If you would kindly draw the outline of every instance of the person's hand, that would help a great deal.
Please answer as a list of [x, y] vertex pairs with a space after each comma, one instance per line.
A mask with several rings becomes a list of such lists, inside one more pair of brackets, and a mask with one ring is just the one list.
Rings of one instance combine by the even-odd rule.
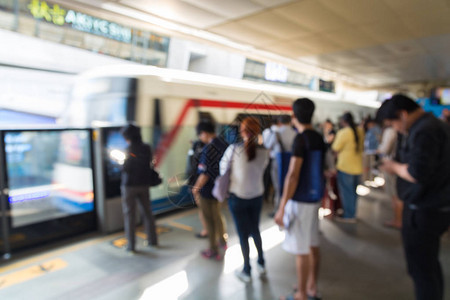
[[280, 226], [283, 227], [284, 227], [283, 219], [284, 217], [284, 210], [282, 209], [278, 209], [274, 217], [275, 223]]
[[383, 159], [381, 165], [379, 167], [380, 170], [388, 173], [395, 174], [395, 170], [394, 169], [396, 162], [390, 159]]
[[325, 170], [324, 172], [324, 176], [327, 178], [331, 178], [336, 175], [337, 172], [334, 168], [333, 170], [329, 169], [330, 170]]
[[191, 191], [193, 195], [194, 200], [197, 206], [201, 205], [200, 204], [200, 201], [199, 192], [195, 193], [194, 192], [192, 188]]
[[197, 199], [199, 195], [200, 191], [200, 189], [194, 186], [193, 188], [192, 186], [192, 193], [194, 196], [197, 203]]

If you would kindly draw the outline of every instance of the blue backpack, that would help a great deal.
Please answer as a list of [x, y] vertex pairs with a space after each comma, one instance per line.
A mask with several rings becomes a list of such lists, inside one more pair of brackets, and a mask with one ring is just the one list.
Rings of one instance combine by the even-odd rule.
[[309, 141], [307, 135], [301, 133], [306, 145], [306, 150], [304, 155], [298, 184], [292, 200], [299, 202], [304, 202], [313, 203], [318, 202], [322, 199], [324, 192], [325, 181], [323, 173], [323, 161], [324, 155], [323, 150], [310, 150]]

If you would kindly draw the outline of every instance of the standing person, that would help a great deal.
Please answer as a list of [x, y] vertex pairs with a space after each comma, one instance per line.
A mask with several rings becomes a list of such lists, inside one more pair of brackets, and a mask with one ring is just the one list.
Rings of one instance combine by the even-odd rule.
[[[394, 228], [400, 229], [402, 222], [403, 202], [398, 198], [396, 186], [397, 176], [393, 174], [387, 172], [383, 172], [385, 183], [384, 187], [387, 195], [391, 197], [392, 201], [393, 213], [394, 211], [393, 219], [390, 221], [386, 221], [383, 225]], [[383, 159], [389, 159], [393, 160], [396, 155], [397, 143], [399, 135], [397, 133], [395, 129], [388, 125], [383, 131], [382, 135], [381, 142], [378, 147], [377, 152], [379, 156]]]
[[398, 156], [398, 161], [388, 160], [383, 161], [382, 169], [398, 176], [397, 181], [397, 189], [399, 196], [404, 202], [404, 206], [402, 226], [402, 238], [409, 274], [412, 278], [414, 283], [416, 299], [421, 300], [444, 300], [444, 282], [442, 269], [439, 258], [440, 239], [450, 224], [450, 126], [434, 117], [431, 113], [427, 113], [414, 101], [408, 97], [401, 94], [396, 94], [390, 99], [384, 102], [377, 113], [377, 118], [391, 124], [396, 131], [406, 135], [406, 139], [399, 145]]
[[319, 269], [319, 227], [318, 212], [324, 189], [324, 180], [323, 171], [325, 148], [323, 137], [313, 129], [311, 121], [315, 108], [314, 104], [310, 99], [302, 98], [294, 101], [293, 108], [294, 115], [293, 122], [299, 133], [294, 139], [289, 169], [285, 181], [280, 206], [275, 216], [275, 222], [286, 229], [286, 236], [283, 246], [284, 250], [295, 255], [298, 285], [298, 289], [295, 294], [287, 297], [287, 299], [304, 300], [320, 299], [318, 295], [317, 281]]
[[334, 140], [336, 133], [333, 122], [329, 119], [325, 119], [327, 120], [323, 123], [322, 129], [323, 127], [323, 134], [324, 138], [327, 148], [331, 148], [331, 146]]
[[[278, 169], [276, 159], [276, 153], [271, 142], [276, 140], [273, 138], [278, 130], [278, 121], [276, 116], [272, 116], [271, 122], [271, 126], [263, 130], [262, 134], [263, 142], [264, 147], [269, 150], [270, 155], [269, 166], [268, 165], [269, 170], [265, 170], [269, 172], [270, 181], [272, 186], [273, 192], [272, 202], [274, 206], [279, 202], [279, 194], [278, 173]], [[274, 215], [273, 211], [271, 211], [268, 216], [272, 218]]]
[[274, 187], [274, 210], [271, 216], [273, 217], [279, 206], [282, 189], [282, 183], [280, 179], [286, 177], [288, 161], [284, 164], [282, 153], [289, 153], [292, 148], [293, 141], [297, 133], [292, 127], [291, 122], [291, 117], [288, 115], [281, 115], [278, 117], [277, 130], [273, 131], [271, 135], [268, 136], [264, 142], [264, 146], [271, 151], [273, 159], [271, 176]]
[[381, 135], [381, 130], [377, 123], [369, 116], [366, 120], [364, 124], [365, 134], [364, 143], [363, 166], [363, 182], [368, 181], [372, 181], [374, 178], [373, 169], [375, 165], [376, 153], [378, 148]]
[[129, 145], [127, 151], [126, 158], [123, 165], [121, 182], [122, 200], [122, 204], [124, 220], [124, 226], [126, 237], [128, 241], [126, 250], [130, 252], [135, 252], [135, 229], [136, 201], [138, 204], [143, 218], [145, 231], [147, 236], [148, 245], [156, 246], [158, 243], [155, 223], [155, 219], [152, 213], [150, 196], [149, 192], [150, 184], [150, 172], [152, 161], [152, 154], [150, 146], [142, 142], [140, 128], [130, 124], [121, 129], [121, 134]]
[[219, 253], [219, 246], [226, 248], [225, 231], [225, 221], [221, 212], [220, 203], [216, 200], [212, 194], [212, 190], [214, 186], [214, 182], [219, 173], [219, 163], [222, 156], [228, 145], [224, 140], [216, 136], [214, 123], [201, 121], [196, 128], [198, 137], [205, 145], [202, 151], [198, 168], [198, 172], [199, 176], [196, 181], [192, 189], [194, 196], [199, 199], [200, 204], [200, 208], [205, 219], [208, 233], [209, 248], [201, 252], [202, 256], [206, 258], [222, 259]]
[[340, 121], [343, 128], [337, 132], [335, 139], [332, 145], [333, 151], [337, 152], [337, 163], [336, 167], [338, 171], [337, 178], [338, 187], [340, 194], [344, 210], [343, 217], [336, 217], [337, 222], [338, 221], [349, 223], [356, 223], [357, 195], [356, 190], [363, 170], [362, 163], [364, 133], [362, 128], [357, 127], [354, 121], [353, 116], [349, 111], [342, 116]]
[[[198, 177], [198, 166], [203, 148], [206, 145], [202, 141], [198, 140], [193, 143], [192, 148], [189, 150], [188, 155], [186, 172], [188, 177], [188, 186], [193, 187]], [[200, 223], [201, 221], [202, 228], [200, 232], [194, 235], [198, 238], [207, 238], [208, 236], [207, 226], [202, 211], [200, 207], [200, 203], [199, 198], [193, 195], [197, 207], [199, 207], [198, 212]]]
[[258, 253], [257, 270], [262, 275], [266, 273], [262, 246], [262, 242], [259, 227], [260, 215], [262, 207], [264, 190], [263, 179], [264, 171], [268, 163], [269, 156], [267, 150], [258, 146], [258, 136], [260, 133], [260, 123], [254, 118], [248, 117], [243, 120], [240, 127], [240, 132], [244, 142], [239, 144], [234, 144], [228, 147], [220, 163], [220, 169], [222, 176], [226, 171], [231, 159], [230, 192], [230, 196], [228, 200], [229, 208], [233, 218], [239, 237], [241, 249], [244, 260], [244, 266], [242, 271], [237, 270], [236, 275], [239, 279], [247, 283], [251, 281], [251, 270], [249, 254], [249, 237], [252, 237]]

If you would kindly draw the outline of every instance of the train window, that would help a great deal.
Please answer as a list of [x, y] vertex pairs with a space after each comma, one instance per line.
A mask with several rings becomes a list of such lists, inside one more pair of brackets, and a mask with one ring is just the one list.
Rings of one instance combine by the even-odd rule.
[[274, 116], [273, 115], [259, 114], [238, 114], [238, 115], [233, 123], [238, 123], [242, 122], [242, 120], [248, 117], [253, 117], [259, 120], [261, 127], [262, 130], [271, 126]]
[[200, 122], [210, 122], [214, 124], [216, 123], [211, 113], [207, 112], [201, 112], [201, 110], [198, 114], [199, 123]]

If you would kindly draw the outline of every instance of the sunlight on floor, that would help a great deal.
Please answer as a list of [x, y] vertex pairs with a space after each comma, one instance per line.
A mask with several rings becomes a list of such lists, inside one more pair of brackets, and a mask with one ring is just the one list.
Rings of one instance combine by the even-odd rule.
[[[224, 273], [228, 274], [232, 272], [243, 265], [243, 261], [241, 249], [240, 244], [236, 244], [229, 247], [224, 258]], [[284, 232], [279, 230], [279, 227], [275, 225], [261, 232], [261, 236], [263, 243], [263, 250], [267, 251], [275, 247], [280, 244], [284, 240], [285, 234]], [[250, 247], [250, 258], [253, 259], [257, 257], [257, 251], [255, 247], [252, 239], [249, 239]]]
[[187, 275], [184, 270], [173, 275], [146, 289], [142, 295], [139, 300], [153, 300], [157, 299], [172, 300], [176, 300], [184, 293], [188, 290], [188, 284]]

